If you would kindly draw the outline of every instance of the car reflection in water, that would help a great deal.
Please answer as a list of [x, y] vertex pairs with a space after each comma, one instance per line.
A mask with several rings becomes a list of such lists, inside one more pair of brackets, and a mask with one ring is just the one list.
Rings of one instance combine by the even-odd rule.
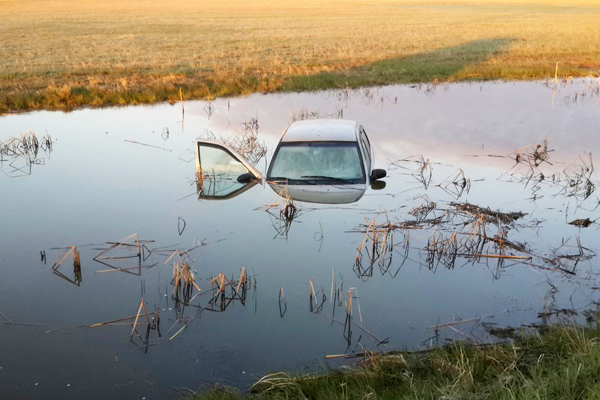
[[[276, 193], [283, 197], [289, 196], [295, 200], [314, 203], [339, 204], [356, 202], [363, 196], [369, 186], [376, 190], [385, 187], [385, 182], [377, 180], [386, 176], [386, 171], [379, 169], [372, 170], [373, 154], [369, 140], [363, 127], [355, 121], [343, 120], [309, 120], [292, 123], [282, 136], [269, 166], [265, 180]], [[210, 140], [197, 140], [196, 152], [199, 199], [228, 199], [239, 195], [263, 180], [262, 174], [232, 148], [222, 143]]]

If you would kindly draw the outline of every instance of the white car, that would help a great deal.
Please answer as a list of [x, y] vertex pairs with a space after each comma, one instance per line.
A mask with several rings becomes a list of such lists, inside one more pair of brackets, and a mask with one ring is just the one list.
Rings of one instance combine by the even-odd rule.
[[[288, 195], [296, 200], [320, 203], [347, 203], [354, 202], [361, 198], [369, 186], [382, 186], [373, 183], [378, 179], [385, 177], [387, 171], [379, 169], [372, 170], [373, 154], [369, 140], [362, 125], [354, 121], [333, 119], [329, 120], [309, 120], [292, 123], [283, 134], [271, 160], [265, 179], [274, 191], [283, 196]], [[262, 181], [263, 176], [241, 156], [228, 146], [215, 141], [205, 140], [198, 140], [196, 148], [198, 177], [204, 180], [202, 198], [229, 198], [235, 196], [248, 189], [250, 184]], [[207, 186], [205, 179], [209, 180]]]

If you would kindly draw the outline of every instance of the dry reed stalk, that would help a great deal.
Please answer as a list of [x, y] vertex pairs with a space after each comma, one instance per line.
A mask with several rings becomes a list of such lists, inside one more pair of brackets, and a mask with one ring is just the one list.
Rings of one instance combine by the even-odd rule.
[[246, 281], [246, 273], [245, 268], [242, 267], [239, 280], [238, 285], [235, 292], [238, 293], [241, 286], [243, 285], [245, 291]]
[[296, 216], [298, 211], [293, 201], [292, 197], [287, 194], [286, 192], [285, 200], [285, 204], [282, 210], [280, 211], [281, 215], [285, 221], [289, 221], [291, 222]]
[[204, 173], [201, 166], [198, 166], [196, 171], [197, 189], [198, 193], [203, 194], [204, 192], [205, 186], [204, 182], [205, 178]]
[[348, 304], [347, 302], [346, 309], [347, 315], [350, 319], [352, 316], [352, 298], [353, 300], [352, 293], [352, 289], [348, 290]]
[[213, 291], [214, 289], [215, 293], [212, 299], [212, 301], [216, 300], [219, 295], [225, 296], [225, 290], [226, 282], [228, 285], [228, 283], [224, 274], [220, 272], [220, 274], [214, 277], [213, 278], [209, 283], [213, 286]]
[[147, 310], [146, 311], [145, 301], [142, 299], [137, 313], [135, 319], [132, 329], [130, 337], [130, 341], [131, 340], [133, 339], [133, 335], [139, 319], [139, 317], [143, 309], [145, 315], [148, 327], [152, 324], [151, 323]]
[[332, 280], [330, 294], [330, 303], [333, 302], [334, 298], [334, 289], [336, 281], [335, 273], [335, 269], [332, 269]]
[[435, 210], [437, 204], [431, 201], [428, 196], [424, 195], [413, 198], [413, 200], [422, 199], [422, 204], [410, 210], [409, 214], [414, 216], [418, 222], [425, 220], [430, 213]]
[[82, 282], [81, 264], [79, 251], [74, 247], [73, 254], [73, 261], [74, 269], [75, 281], [79, 283]]
[[[117, 242], [105, 242], [111, 246], [109, 248], [102, 251], [93, 258], [93, 259], [97, 261], [104, 260], [109, 260], [131, 258], [137, 257], [141, 267], [141, 262], [143, 257], [142, 253], [143, 249], [147, 249], [143, 243], [149, 243], [154, 241], [141, 241], [138, 234], [135, 233]], [[127, 248], [134, 248], [137, 250], [137, 254], [128, 254], [121, 256], [116, 256], [112, 257], [104, 256], [106, 254], [114, 251], [122, 247]], [[128, 243], [132, 241], [134, 243]]]
[[[295, 205], [292, 197], [290, 196], [286, 187], [279, 192], [280, 199], [277, 203], [269, 204], [269, 205], [257, 208], [257, 209], [264, 210], [272, 217], [273, 225], [278, 234], [274, 237], [280, 236], [286, 238], [292, 225], [293, 221], [301, 215], [301, 208]], [[274, 213], [273, 208], [279, 208], [279, 213]]]
[[471, 185], [470, 179], [466, 178], [462, 169], [459, 169], [458, 171], [448, 177], [441, 183], [437, 185], [447, 193], [451, 195], [457, 199], [461, 197], [464, 192], [469, 193]]
[[255, 165], [266, 155], [268, 150], [265, 144], [260, 142], [258, 138], [258, 129], [259, 131], [258, 116], [242, 123], [243, 131], [233, 138], [228, 140], [223, 139], [221, 140], [235, 150], [253, 165]]
[[356, 295], [357, 302], [357, 306], [359, 313], [359, 319], [361, 323], [363, 323], [361, 307], [360, 306], [360, 302], [358, 294], [358, 291], [356, 287], [351, 287], [350, 289], [349, 287], [349, 292], [354, 292]]
[[76, 247], [73, 247], [73, 254], [74, 264], [75, 268], [81, 268], [80, 254]]
[[149, 144], [145, 143], [137, 142], [138, 141], [129, 140], [125, 139], [124, 141], [128, 143], [136, 144], [148, 147], [159, 149], [165, 151], [172, 152], [172, 150], [170, 149], [165, 148]]
[[[84, 325], [78, 327], [93, 328], [103, 326], [125, 321], [131, 320], [137, 317], [137, 314], [132, 316], [113, 320], [89, 325]], [[151, 314], [148, 315], [152, 315], [152, 312]]]
[[127, 272], [133, 270], [140, 270], [140, 267], [138, 266], [134, 267], [118, 268], [115, 268], [107, 270], [103, 270], [95, 271], [95, 273], [104, 273], [123, 272]]
[[[417, 168], [411, 175], [418, 181], [423, 185], [425, 190], [428, 189], [432, 179], [432, 167], [431, 163], [429, 159], [425, 160], [421, 154], [419, 159], [414, 160], [417, 164]], [[399, 166], [397, 163], [405, 161], [414, 161], [410, 159], [414, 157], [410, 157], [391, 164]]]
[[175, 256], [177, 256], [179, 264], [183, 264], [179, 250], [175, 250], [171, 255], [165, 262], [164, 265], [165, 265]]
[[75, 246], [70, 246], [65, 250], [51, 268], [56, 271], [62, 264], [66, 259], [76, 248]]
[[0, 316], [2, 316], [7, 322], [12, 324], [13, 322], [1, 312], [0, 311]]
[[[74, 284], [79, 286], [82, 282], [81, 261], [79, 252], [75, 246], [71, 246], [66, 249], [61, 255], [52, 267], [53, 273], [70, 282]], [[73, 261], [73, 279], [68, 277], [59, 271], [59, 269], [64, 262], [71, 254]]]
[[[358, 247], [354, 263], [354, 270], [360, 278], [372, 276], [374, 263], [378, 263], [380, 269], [382, 274], [386, 272], [391, 264], [392, 260], [393, 244], [393, 226], [388, 220], [386, 224], [382, 224], [376, 225], [375, 218], [371, 221], [365, 218], [367, 225], [363, 239]], [[367, 248], [366, 253], [369, 259], [369, 265], [366, 269], [362, 264], [363, 252], [365, 245], [370, 241], [371, 243], [371, 252]]]
[[[435, 326], [429, 326], [425, 328], [427, 329], [436, 329], [440, 328], [447, 327], [464, 324], [472, 322], [477, 322], [483, 319], [495, 318], [494, 317], [498, 314], [492, 314], [485, 316], [479, 317], [456, 321], [452, 321], [447, 323], [439, 324], [433, 325]], [[507, 312], [509, 311], [504, 311]]]
[[[174, 262], [173, 267], [173, 278], [174, 288], [172, 294], [173, 301], [179, 302], [180, 298], [183, 298], [183, 300], [186, 305], [190, 303], [193, 293], [193, 289], [196, 288], [200, 294], [201, 290], [197, 284], [196, 285], [194, 274], [189, 264], [182, 262], [180, 257], [178, 258], [182, 263]], [[179, 257], [179, 253], [177, 250], [173, 255], [177, 254]]]
[[177, 331], [174, 335], [169, 338], [169, 342], [173, 340], [189, 326], [201, 313], [202, 310], [201, 310], [198, 312]]
[[456, 212], [461, 213], [475, 217], [479, 216], [484, 215], [493, 219], [494, 220], [498, 220], [504, 224], [509, 224], [525, 216], [526, 214], [519, 212], [509, 212], [493, 211], [488, 208], [479, 207], [479, 206], [468, 203], [461, 203], [451, 202], [450, 205], [454, 208]]
[[183, 101], [182, 90], [180, 86], [179, 91], [179, 95], [181, 104], [182, 112], [182, 117], [184, 117], [184, 112], [185, 114], [184, 107], [184, 99]]
[[511, 255], [493, 254], [458, 254], [458, 256], [477, 259], [480, 258], [486, 258], [507, 259], [526, 260], [530, 260], [533, 258], [529, 256], [515, 256]]

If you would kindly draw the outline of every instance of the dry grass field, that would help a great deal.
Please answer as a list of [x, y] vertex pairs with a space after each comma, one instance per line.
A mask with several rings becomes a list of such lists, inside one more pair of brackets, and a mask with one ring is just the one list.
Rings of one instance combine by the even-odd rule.
[[169, 1], [165, 0], [53, 0], [0, 0], [0, 110], [48, 109], [177, 100], [180, 87], [185, 98], [203, 98], [263, 91], [320, 89], [329, 87], [472, 79], [530, 79], [553, 77], [558, 62], [560, 76], [598, 76], [600, 69], [600, 2], [596, 0], [443, 0], [316, 0], [298, 1], [276, 0]]

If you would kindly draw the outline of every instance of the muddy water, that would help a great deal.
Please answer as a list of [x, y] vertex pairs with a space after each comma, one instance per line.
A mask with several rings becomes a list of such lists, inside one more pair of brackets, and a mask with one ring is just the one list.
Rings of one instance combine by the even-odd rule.
[[[40, 149], [35, 159], [4, 155], [0, 167], [0, 208], [2, 215], [0, 242], [0, 397], [5, 398], [175, 398], [185, 387], [195, 390], [219, 382], [243, 388], [270, 370], [301, 371], [329, 366], [324, 355], [436, 345], [448, 338], [482, 341], [495, 340], [483, 325], [514, 326], [544, 323], [575, 310], [580, 317], [598, 301], [598, 223], [583, 228], [567, 224], [577, 219], [599, 219], [597, 172], [592, 172], [588, 152], [597, 153], [600, 110], [597, 79], [559, 83], [500, 83], [405, 86], [295, 94], [256, 95], [208, 102], [185, 102], [185, 119], [180, 104], [59, 112], [40, 112], [0, 117], [0, 142], [32, 130], [38, 138], [50, 136], [53, 149]], [[257, 118], [259, 137], [270, 151], [256, 166], [264, 171], [283, 130], [294, 118], [341, 117], [362, 122], [375, 151], [375, 167], [388, 169], [385, 190], [370, 190], [356, 203], [341, 205], [296, 204], [299, 214], [286, 231], [278, 218], [281, 199], [267, 186], [258, 185], [233, 198], [216, 202], [197, 198], [193, 141], [199, 137], [231, 138], [243, 132], [243, 123]], [[475, 229], [472, 216], [459, 212], [452, 202], [467, 203], [494, 210], [527, 214], [513, 222], [500, 223], [491, 216], [485, 222], [487, 237], [500, 235], [518, 247], [500, 249], [487, 242], [479, 254], [513, 256], [518, 258], [473, 257], [475, 249], [462, 247], [453, 252], [428, 253], [434, 239], [448, 240], [456, 231], [458, 244]], [[398, 224], [417, 221], [417, 208], [436, 203], [415, 229], [394, 229], [385, 255], [370, 267], [371, 242], [365, 242], [359, 267], [355, 262], [369, 222]], [[172, 298], [173, 264], [164, 262], [177, 249], [194, 270], [201, 293], [187, 307], [177, 307]], [[131, 341], [132, 321], [92, 328], [80, 327], [135, 315], [143, 298], [150, 313], [160, 309], [160, 330], [139, 328]], [[214, 300], [211, 279], [222, 272], [228, 281], [237, 281], [243, 267], [250, 279], [244, 296]], [[136, 232], [145, 247], [142, 258], [120, 258], [137, 254], [137, 246], [124, 246], [99, 261], [94, 260], [104, 249]], [[54, 274], [52, 267], [68, 246], [77, 246], [81, 260], [81, 281], [77, 286], [71, 257]], [[351, 287], [353, 316], [348, 330], [344, 308]], [[543, 150], [546, 136], [549, 142], [544, 157], [526, 160]], [[332, 301], [332, 275], [341, 296]], [[474, 319], [437, 330], [431, 326]], [[310, 305], [310, 281], [317, 295]]]

